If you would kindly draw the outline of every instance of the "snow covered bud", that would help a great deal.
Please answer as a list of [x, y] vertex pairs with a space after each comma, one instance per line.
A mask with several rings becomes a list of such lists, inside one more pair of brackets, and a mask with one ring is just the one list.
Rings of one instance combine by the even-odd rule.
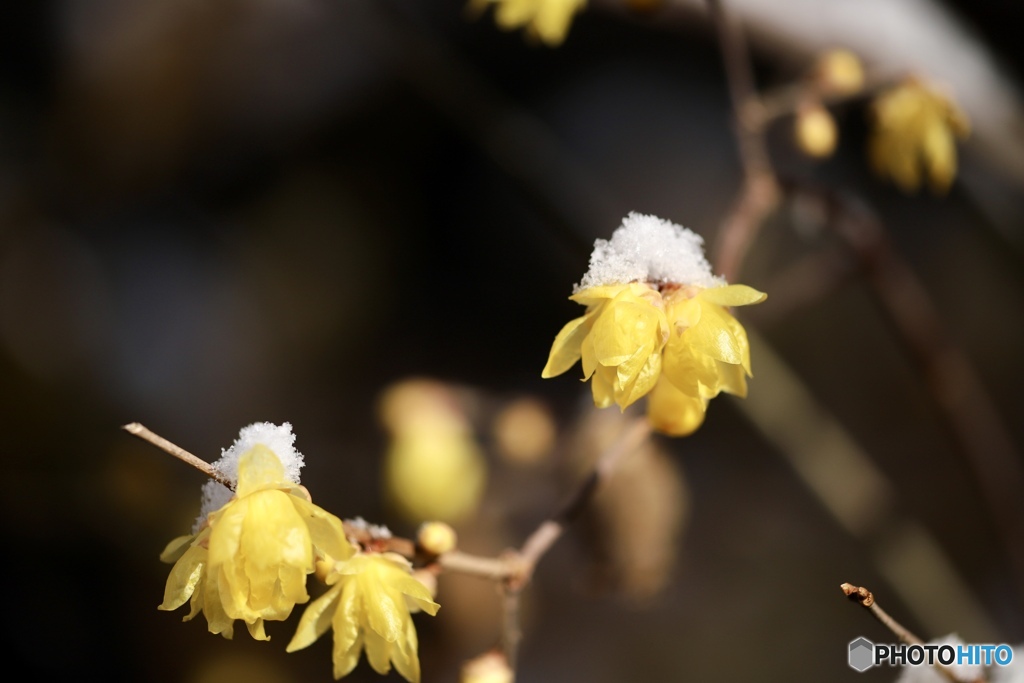
[[810, 157], [821, 158], [830, 156], [835, 150], [838, 134], [835, 121], [827, 109], [818, 102], [799, 107], [794, 120], [794, 135], [798, 148]]
[[819, 59], [812, 74], [820, 92], [826, 95], [843, 97], [854, 95], [861, 91], [864, 86], [865, 77], [861, 62], [855, 54], [847, 50], [841, 49], [836, 49], [824, 53]]
[[393, 666], [409, 683], [418, 683], [420, 676], [417, 634], [410, 613], [409, 602], [433, 617], [440, 606], [432, 600], [431, 591], [412, 576], [409, 562], [397, 554], [360, 553], [336, 564], [327, 577], [328, 591], [306, 608], [293, 638], [286, 649], [290, 653], [309, 646], [329, 629], [333, 629], [333, 674], [337, 680], [354, 670], [364, 648], [371, 667], [379, 674], [387, 674]]
[[890, 178], [905, 192], [916, 191], [921, 184], [923, 173], [934, 193], [945, 193], [956, 174], [957, 158], [955, 139], [964, 139], [970, 131], [967, 117], [952, 99], [935, 88], [912, 78], [880, 94], [872, 105], [875, 125], [869, 144], [869, 153], [872, 164], [879, 175]]
[[575, 14], [585, 6], [587, 0], [470, 0], [469, 9], [473, 14], [479, 14], [490, 4], [497, 5], [495, 12], [496, 23], [503, 29], [512, 30], [525, 27], [528, 36], [534, 39], [538, 39], [550, 47], [556, 47], [564, 41]]
[[457, 394], [443, 383], [427, 380], [408, 380], [394, 385], [385, 391], [380, 404], [381, 419], [390, 434], [384, 470], [386, 490], [390, 501], [405, 518], [417, 522], [427, 519], [455, 522], [465, 518], [475, 511], [483, 494], [486, 478], [486, 462], [474, 438], [472, 427], [459, 404]]
[[604, 408], [616, 403], [622, 410], [649, 393], [648, 416], [654, 428], [674, 436], [688, 435], [701, 425], [708, 401], [722, 391], [745, 396], [750, 367], [749, 346], [745, 330], [726, 308], [762, 302], [767, 295], [744, 285], [727, 285], [722, 278], [714, 276], [703, 253], [703, 238], [686, 228], [653, 216], [630, 213], [609, 240], [596, 240], [589, 269], [570, 298], [587, 308], [585, 315], [567, 323], [555, 338], [542, 378], [559, 376], [581, 360], [584, 380], [590, 380], [595, 405]]
[[[166, 582], [164, 602], [158, 608], [170, 611], [191, 600], [191, 610], [185, 621], [202, 611], [207, 619], [210, 631], [232, 637], [234, 620], [243, 619], [253, 637], [265, 641], [264, 620], [285, 620], [295, 605], [309, 600], [305, 587], [306, 575], [313, 572], [317, 558], [347, 559], [355, 552], [345, 538], [341, 520], [311, 503], [305, 490], [296, 481], [302, 457], [291, 448], [290, 424], [277, 427], [266, 422], [245, 428], [233, 447], [213, 466], [237, 485], [233, 496], [219, 484], [205, 488], [204, 509], [227, 494], [228, 500], [207, 515], [201, 515], [196, 533], [170, 542], [160, 559], [176, 562]], [[286, 457], [280, 458], [266, 443], [275, 444]]]

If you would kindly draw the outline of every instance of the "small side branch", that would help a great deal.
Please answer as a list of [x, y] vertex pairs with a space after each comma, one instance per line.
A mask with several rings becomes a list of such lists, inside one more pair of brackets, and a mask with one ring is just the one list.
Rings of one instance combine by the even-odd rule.
[[210, 464], [191, 453], [153, 432], [138, 422], [135, 422], [121, 426], [124, 430], [190, 465], [214, 480], [231, 489], [235, 488], [233, 484], [213, 468]]
[[[868, 609], [875, 618], [892, 632], [900, 642], [911, 645], [923, 645], [924, 643], [921, 639], [903, 626], [890, 615], [882, 609], [871, 592], [867, 588], [855, 586], [849, 583], [843, 583], [840, 587], [844, 594], [853, 601]], [[933, 666], [937, 670], [952, 683], [966, 683], [958, 678], [950, 668], [936, 662]], [[968, 683], [986, 683], [983, 676], [973, 679]]]
[[867, 608], [876, 619], [884, 625], [902, 642], [908, 644], [924, 644], [921, 639], [900, 624], [878, 605], [872, 593], [864, 587], [860, 587], [847, 583], [842, 583], [841, 589], [847, 597]]

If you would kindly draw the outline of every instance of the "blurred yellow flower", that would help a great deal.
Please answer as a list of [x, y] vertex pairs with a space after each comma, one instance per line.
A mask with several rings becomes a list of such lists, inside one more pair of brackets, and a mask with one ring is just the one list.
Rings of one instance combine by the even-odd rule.
[[471, 425], [459, 406], [455, 392], [439, 382], [427, 380], [407, 380], [390, 387], [382, 397], [380, 408], [381, 418], [390, 434], [384, 469], [385, 481], [388, 497], [402, 515], [412, 521], [436, 520], [456, 523], [474, 513], [482, 496], [486, 480], [486, 466], [484, 458], [474, 438]]
[[561, 44], [567, 35], [573, 16], [585, 6], [587, 0], [470, 0], [470, 9], [477, 13], [482, 12], [488, 4], [496, 4], [495, 17], [497, 23], [502, 29], [510, 30], [525, 27], [529, 36], [539, 39], [546, 44], [553, 47]]
[[566, 324], [556, 338], [541, 377], [549, 378], [565, 372], [581, 359], [585, 381], [590, 379], [595, 405], [604, 408], [616, 403], [623, 409], [653, 391], [648, 407], [649, 418], [656, 429], [675, 436], [689, 434], [702, 424], [707, 401], [722, 391], [742, 395], [746, 394], [746, 377], [750, 375], [749, 345], [744, 328], [725, 308], [761, 302], [767, 295], [744, 285], [729, 285], [706, 288], [692, 285], [633, 283], [588, 287], [569, 298], [588, 307], [586, 314]]
[[933, 192], [945, 193], [956, 174], [957, 158], [955, 138], [964, 139], [970, 131], [967, 117], [952, 99], [916, 79], [908, 80], [880, 94], [873, 104], [875, 126], [869, 145], [869, 155], [876, 172], [891, 179], [906, 192], [914, 191], [921, 185], [923, 172]]
[[173, 610], [191, 599], [191, 611], [185, 621], [202, 611], [207, 618], [210, 631], [232, 637], [234, 619], [244, 620], [254, 638], [266, 640], [262, 621], [287, 619], [295, 604], [309, 601], [305, 587], [306, 575], [314, 571], [315, 559], [327, 557], [337, 560], [349, 558], [355, 552], [345, 538], [341, 520], [311, 503], [304, 489], [284, 479], [284, 468], [276, 455], [266, 445], [258, 444], [240, 457], [238, 464], [238, 483], [235, 494], [227, 504], [209, 515], [206, 525], [195, 536], [176, 539], [168, 545], [161, 557], [165, 561], [176, 561], [166, 583], [164, 600], [159, 609]]
[[292, 640], [286, 649], [291, 652], [307, 647], [324, 634], [329, 627], [333, 629], [333, 674], [337, 680], [354, 670], [364, 646], [370, 666], [382, 676], [390, 671], [392, 664], [407, 681], [417, 683], [420, 678], [417, 635], [410, 613], [410, 603], [433, 616], [439, 608], [428, 589], [411, 575], [411, 566], [405, 558], [394, 554], [360, 554], [336, 563], [325, 577], [330, 589], [306, 608]]

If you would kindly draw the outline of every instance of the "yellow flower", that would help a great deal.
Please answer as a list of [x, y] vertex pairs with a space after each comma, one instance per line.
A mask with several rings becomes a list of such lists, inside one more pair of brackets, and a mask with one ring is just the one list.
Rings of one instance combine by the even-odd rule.
[[496, 21], [501, 28], [509, 30], [525, 27], [530, 36], [536, 38], [553, 47], [561, 44], [568, 32], [573, 16], [585, 6], [587, 0], [470, 0], [470, 10], [479, 13], [489, 4], [497, 4], [495, 16]]
[[889, 177], [906, 192], [914, 191], [921, 185], [922, 170], [934, 192], [941, 193], [947, 190], [955, 176], [957, 162], [955, 138], [965, 139], [969, 131], [969, 120], [952, 99], [915, 79], [909, 80], [879, 95], [873, 106], [875, 126], [869, 145], [870, 160], [880, 175]]
[[435, 520], [456, 522], [474, 514], [483, 495], [487, 473], [486, 462], [474, 438], [471, 424], [459, 406], [455, 392], [441, 383], [428, 380], [407, 380], [390, 387], [382, 398], [380, 408], [381, 418], [390, 434], [384, 471], [388, 498], [402, 515], [411, 521]]
[[370, 666], [380, 674], [387, 674], [393, 664], [399, 673], [410, 682], [417, 683], [420, 677], [417, 634], [410, 613], [410, 602], [433, 616], [439, 608], [428, 589], [411, 576], [409, 562], [395, 554], [359, 554], [336, 564], [325, 579], [330, 589], [306, 608], [292, 640], [286, 649], [291, 652], [307, 647], [324, 634], [329, 627], [333, 629], [333, 674], [337, 680], [354, 670], [364, 646]]
[[341, 520], [311, 503], [304, 489], [284, 479], [284, 468], [274, 452], [262, 444], [258, 444], [239, 458], [237, 487], [232, 500], [208, 516], [206, 524], [196, 536], [176, 539], [169, 544], [161, 557], [164, 561], [176, 561], [166, 583], [164, 600], [159, 609], [173, 610], [191, 599], [191, 613], [184, 618], [188, 621], [202, 610], [207, 619], [210, 631], [232, 637], [234, 619], [243, 619], [254, 638], [266, 640], [262, 621], [287, 619], [295, 604], [308, 601], [304, 577], [313, 571], [316, 558], [346, 559], [355, 552], [345, 538]]
[[622, 409], [649, 393], [648, 417], [656, 429], [675, 436], [689, 434], [702, 424], [707, 401], [722, 391], [742, 395], [746, 394], [746, 377], [750, 375], [749, 345], [744, 328], [725, 308], [762, 302], [767, 295], [744, 285], [707, 287], [672, 284], [662, 285], [634, 282], [626, 284], [588, 287], [569, 298], [589, 307], [585, 315], [568, 323], [556, 337], [541, 377], [549, 378], [563, 373], [581, 359], [585, 380], [591, 380], [595, 405], [605, 408], [616, 402]]

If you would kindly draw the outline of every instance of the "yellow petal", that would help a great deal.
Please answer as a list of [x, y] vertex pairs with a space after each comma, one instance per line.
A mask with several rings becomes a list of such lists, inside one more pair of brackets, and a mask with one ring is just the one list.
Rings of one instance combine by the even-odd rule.
[[341, 585], [335, 585], [319, 598], [309, 604], [304, 611], [293, 637], [286, 648], [286, 652], [293, 652], [309, 646], [325, 633], [331, 625], [341, 592]]
[[255, 622], [250, 623], [246, 622], [247, 629], [252, 637], [256, 640], [269, 641], [270, 637], [266, 635], [264, 627], [264, 619], [256, 619]]
[[627, 361], [636, 354], [637, 350], [657, 340], [660, 330], [657, 310], [649, 304], [624, 301], [617, 299], [607, 306], [595, 321], [588, 338], [593, 337], [595, 358], [601, 365], [616, 366]]
[[391, 657], [397, 671], [410, 683], [419, 683], [420, 677], [420, 666], [418, 658], [418, 639], [415, 626], [410, 618], [406, 625], [405, 636], [392, 646]]
[[580, 291], [569, 297], [569, 299], [587, 307], [598, 305], [615, 298], [625, 290], [630, 288], [630, 284], [616, 284], [591, 287]]
[[215, 634], [219, 633], [229, 640], [233, 637], [233, 620], [226, 612], [221, 601], [220, 586], [222, 582], [219, 578], [209, 577], [204, 583], [204, 597], [203, 612], [208, 624], [208, 630]]
[[566, 324], [558, 334], [553, 343], [548, 360], [542, 372], [542, 378], [550, 378], [562, 374], [572, 367], [580, 358], [582, 341], [589, 331], [592, 318], [591, 314], [575, 319]]
[[239, 458], [238, 471], [238, 484], [236, 488], [236, 497], [242, 498], [262, 488], [269, 486], [275, 486], [285, 483], [284, 474], [284, 468], [279, 459], [268, 447], [262, 444], [258, 444]]
[[734, 319], [719, 306], [712, 303], [703, 303], [702, 308], [702, 316], [699, 323], [685, 332], [683, 337], [690, 347], [696, 351], [727, 363], [742, 364], [744, 360], [744, 343], [737, 338], [731, 323]]
[[303, 518], [309, 530], [311, 542], [316, 549], [336, 561], [348, 560], [356, 551], [345, 537], [343, 525], [339, 518], [305, 499], [293, 496], [292, 503]]
[[644, 365], [628, 385], [624, 387], [616, 396], [616, 401], [620, 407], [624, 409], [651, 391], [657, 382], [662, 370], [662, 353], [649, 353]]
[[337, 608], [332, 619], [333, 636], [334, 640], [333, 647], [334, 673], [336, 679], [345, 675], [355, 667], [363, 646], [363, 638], [361, 633], [358, 613], [362, 602], [358, 592], [358, 585], [354, 577], [350, 577], [343, 580]]
[[719, 390], [742, 397], [746, 397], [747, 393], [747, 388], [746, 375], [744, 369], [738, 365], [723, 363], [717, 360], [718, 372], [720, 381]]
[[746, 285], [736, 284], [705, 289], [698, 294], [699, 298], [721, 306], [732, 307], [759, 303], [768, 298], [766, 294]]
[[190, 598], [203, 577], [207, 551], [199, 546], [194, 545], [186, 551], [172, 568], [165, 585], [164, 599], [162, 604], [157, 607], [161, 610], [174, 610], [181, 606]]
[[603, 366], [599, 366], [598, 371], [591, 377], [591, 386], [593, 399], [596, 407], [601, 408], [605, 408], [609, 407], [615, 403], [615, 395], [614, 384], [616, 380], [616, 369]]
[[196, 538], [196, 536], [190, 535], [186, 535], [175, 538], [166, 545], [160, 556], [160, 560], [165, 563], [174, 563], [183, 555], [190, 545]]

